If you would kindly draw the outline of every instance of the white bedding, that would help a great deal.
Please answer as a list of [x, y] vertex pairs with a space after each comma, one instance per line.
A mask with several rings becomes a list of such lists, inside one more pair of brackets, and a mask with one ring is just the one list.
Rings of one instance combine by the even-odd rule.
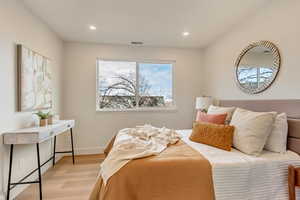
[[104, 184], [106, 184], [108, 179], [113, 175], [125, 165], [132, 160], [149, 156], [153, 155], [157, 155], [165, 149], [166, 149], [169, 144], [174, 144], [180, 139], [180, 135], [174, 130], [169, 129], [165, 128], [157, 128], [150, 125], [145, 125], [143, 126], [137, 126], [134, 128], [126, 128], [119, 131], [116, 137], [113, 147], [106, 158], [101, 164], [100, 173], [102, 177]]
[[[230, 152], [219, 149], [206, 145], [190, 141], [189, 138], [192, 130], [179, 130], [178, 133], [182, 136], [182, 140], [193, 148], [198, 151], [209, 160], [212, 166], [214, 187], [215, 190], [216, 200], [288, 200], [288, 187], [287, 183], [288, 175], [288, 165], [300, 166], [300, 156], [291, 151], [287, 151], [287, 153], [283, 154], [265, 151], [258, 157], [250, 156], [243, 153], [235, 149]], [[297, 196], [300, 196], [300, 191], [297, 189]]]

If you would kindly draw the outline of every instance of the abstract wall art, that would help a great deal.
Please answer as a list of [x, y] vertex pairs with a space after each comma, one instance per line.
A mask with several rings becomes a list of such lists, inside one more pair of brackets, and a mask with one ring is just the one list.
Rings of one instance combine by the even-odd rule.
[[48, 109], [52, 108], [52, 84], [51, 86], [52, 77], [50, 63], [50, 59], [37, 53], [22, 45], [17, 45], [17, 54], [18, 76], [18, 111], [31, 111], [43, 109]]

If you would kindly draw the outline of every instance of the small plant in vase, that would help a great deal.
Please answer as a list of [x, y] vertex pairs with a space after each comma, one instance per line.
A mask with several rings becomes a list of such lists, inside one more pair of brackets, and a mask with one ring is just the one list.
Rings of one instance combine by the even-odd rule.
[[46, 126], [48, 123], [48, 119], [49, 113], [44, 113], [41, 111], [40, 111], [37, 113], [36, 114], [40, 119], [40, 126]]

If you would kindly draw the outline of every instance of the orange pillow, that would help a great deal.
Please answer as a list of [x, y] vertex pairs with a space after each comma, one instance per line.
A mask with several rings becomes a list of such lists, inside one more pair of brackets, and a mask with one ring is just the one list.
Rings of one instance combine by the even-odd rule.
[[196, 142], [201, 143], [219, 148], [224, 150], [231, 151], [232, 144], [233, 142], [234, 126], [213, 124], [209, 123], [195, 122], [193, 126], [193, 130], [191, 136], [190, 135], [190, 140]]
[[227, 118], [227, 113], [221, 114], [207, 114], [203, 112], [199, 111], [197, 113], [196, 121], [199, 122], [204, 122], [216, 124], [225, 124], [226, 116]]

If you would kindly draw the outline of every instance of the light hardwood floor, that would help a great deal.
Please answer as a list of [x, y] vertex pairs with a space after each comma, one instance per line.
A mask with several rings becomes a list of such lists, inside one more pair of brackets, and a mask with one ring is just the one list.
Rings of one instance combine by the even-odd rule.
[[[85, 156], [76, 156], [76, 162], [74, 166], [72, 163], [72, 159], [68, 156], [63, 158], [52, 168], [47, 171], [42, 177], [43, 181], [43, 200], [87, 200], [90, 193], [96, 180], [99, 170], [99, 164], [104, 160], [104, 155], [89, 155]], [[19, 200], [39, 200], [38, 196], [39, 192], [37, 184], [33, 184], [30, 186], [15, 199]]]

